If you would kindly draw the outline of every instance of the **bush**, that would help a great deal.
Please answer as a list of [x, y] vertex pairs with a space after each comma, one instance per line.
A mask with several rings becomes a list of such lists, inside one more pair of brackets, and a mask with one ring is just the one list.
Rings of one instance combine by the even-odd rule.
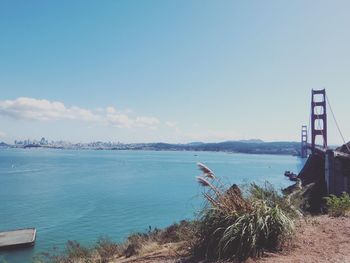
[[225, 191], [225, 187], [211, 170], [202, 164], [198, 164], [203, 172], [203, 176], [197, 177], [199, 183], [204, 187], [204, 196], [208, 202], [208, 206], [203, 212], [197, 237], [197, 241], [194, 251], [195, 256], [209, 260], [220, 260], [225, 259], [243, 261], [249, 257], [259, 255], [264, 249], [271, 250], [277, 250], [283, 240], [293, 232], [294, 226], [293, 217], [295, 213], [290, 207], [288, 200], [277, 192], [269, 183], [263, 187], [253, 184], [249, 187], [245, 198], [242, 194], [239, 188], [235, 185]]
[[46, 258], [47, 259], [42, 262], [59, 263], [66, 263], [81, 262], [88, 263], [93, 262], [93, 250], [87, 247], [85, 247], [80, 244], [76, 241], [71, 241], [69, 240], [66, 245], [66, 249], [64, 253], [65, 254], [53, 255], [48, 254], [47, 253]]
[[67, 245], [66, 246], [66, 250], [68, 258], [82, 259], [89, 258], [91, 254], [91, 251], [87, 248], [83, 246], [81, 246], [78, 242], [74, 241], [68, 241]]
[[153, 229], [149, 228], [148, 232], [142, 233], [137, 233], [129, 235], [126, 241], [120, 246], [125, 248], [122, 253], [125, 257], [129, 257], [142, 254], [149, 252], [152, 248], [156, 249], [165, 244], [170, 243], [176, 243], [180, 242], [185, 243], [184, 246], [193, 246], [192, 240], [198, 224], [196, 221], [187, 221], [183, 220], [179, 223], [175, 223], [164, 229], [159, 229], [157, 228]]
[[329, 215], [334, 217], [345, 216], [350, 210], [350, 198], [348, 193], [343, 192], [341, 196], [338, 197], [334, 195], [330, 195], [329, 197], [325, 197], [326, 203], [328, 210]]
[[303, 203], [303, 198], [297, 191], [291, 194], [287, 195], [283, 195], [273, 187], [273, 185], [266, 181], [262, 187], [254, 183], [250, 184], [248, 191], [248, 195], [252, 201], [257, 200], [264, 200], [268, 206], [277, 206], [285, 213], [292, 218], [296, 218], [300, 216], [300, 211], [301, 203]]
[[100, 238], [97, 242], [95, 247], [87, 247], [83, 246], [76, 241], [69, 241], [67, 242], [65, 251], [55, 251], [51, 253], [48, 252], [37, 255], [34, 262], [41, 263], [76, 263], [80, 262], [89, 263], [104, 263], [108, 262], [111, 258], [119, 253], [119, 248], [117, 244], [112, 242], [107, 238]]
[[120, 250], [119, 246], [108, 238], [104, 237], [105, 238], [100, 238], [97, 242], [95, 248], [98, 253], [99, 254], [101, 263], [105, 263], [109, 261], [112, 257], [118, 254], [120, 254]]

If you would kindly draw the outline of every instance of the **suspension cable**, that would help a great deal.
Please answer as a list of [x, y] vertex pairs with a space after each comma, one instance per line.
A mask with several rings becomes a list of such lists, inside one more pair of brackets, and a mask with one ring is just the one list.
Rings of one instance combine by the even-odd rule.
[[344, 143], [344, 144], [349, 152], [350, 152], [350, 149], [341, 131], [337, 121], [335, 117], [335, 115], [332, 109], [328, 96], [326, 95], [327, 102], [333, 117], [335, 123], [339, 133]]

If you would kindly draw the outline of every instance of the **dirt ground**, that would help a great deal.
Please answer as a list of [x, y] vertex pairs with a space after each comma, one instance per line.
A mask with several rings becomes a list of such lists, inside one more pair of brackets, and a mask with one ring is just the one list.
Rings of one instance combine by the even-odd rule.
[[337, 218], [331, 218], [327, 216], [318, 216], [320, 217], [309, 218], [306, 222], [302, 222], [296, 234], [296, 237], [290, 249], [282, 254], [271, 254], [267, 257], [258, 261], [260, 262], [275, 263], [284, 262], [297, 263], [306, 262], [310, 263], [317, 262], [348, 263], [350, 262], [350, 218], [341, 217]]
[[[284, 252], [274, 254], [272, 253], [265, 253], [264, 257], [256, 260], [250, 259], [246, 262], [263, 263], [311, 263], [315, 262], [350, 263], [350, 217], [331, 218], [325, 215], [316, 217], [309, 218], [300, 222], [298, 226], [294, 240]], [[158, 250], [138, 258], [120, 259], [113, 261], [113, 263], [130, 263], [134, 262], [139, 263], [188, 263], [192, 261], [176, 252], [176, 245], [172, 244], [167, 244]]]

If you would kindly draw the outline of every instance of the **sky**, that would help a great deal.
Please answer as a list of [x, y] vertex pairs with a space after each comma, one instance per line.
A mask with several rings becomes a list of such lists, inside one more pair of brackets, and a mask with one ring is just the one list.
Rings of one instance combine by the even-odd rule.
[[[0, 141], [11, 142], [16, 139], [34, 139], [65, 140], [75, 142], [103, 141], [124, 142], [164, 142], [179, 143], [197, 141], [210, 142], [257, 138], [267, 141], [299, 141], [301, 125], [309, 123], [311, 90], [325, 88], [340, 127], [346, 140], [350, 140], [349, 104], [350, 86], [350, 28], [350, 1], [271, 1], [226, 1], [186, 0], [168, 1], [114, 0], [96, 1], [86, 0], [34, 1], [0, 0]], [[328, 110], [329, 143], [338, 144], [342, 142], [331, 115]]]

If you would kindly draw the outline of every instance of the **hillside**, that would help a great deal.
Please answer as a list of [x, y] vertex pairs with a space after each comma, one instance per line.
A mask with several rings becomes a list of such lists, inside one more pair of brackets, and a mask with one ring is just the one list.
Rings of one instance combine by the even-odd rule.
[[[322, 216], [310, 217], [305, 220], [300, 221], [293, 243], [288, 245], [283, 253], [265, 253], [264, 257], [257, 259], [248, 259], [247, 263], [262, 263], [302, 263], [306, 262], [313, 263], [327, 263], [350, 262], [350, 218], [344, 217], [333, 218], [325, 215]], [[116, 259], [110, 263], [129, 263], [133, 262], [138, 263], [200, 263], [190, 259], [176, 250], [176, 244], [166, 244], [161, 247], [140, 257], [135, 257], [127, 259]]]
[[152, 143], [142, 144], [135, 144], [123, 145], [123, 148], [117, 147], [112, 149], [117, 150], [123, 149], [126, 150], [161, 150], [184, 151], [204, 151], [227, 152], [243, 153], [256, 154], [277, 154], [296, 155], [300, 155], [300, 143], [296, 142], [265, 142], [257, 140], [248, 140], [246, 141], [229, 141], [214, 143], [200, 143], [200, 142], [185, 144]]

